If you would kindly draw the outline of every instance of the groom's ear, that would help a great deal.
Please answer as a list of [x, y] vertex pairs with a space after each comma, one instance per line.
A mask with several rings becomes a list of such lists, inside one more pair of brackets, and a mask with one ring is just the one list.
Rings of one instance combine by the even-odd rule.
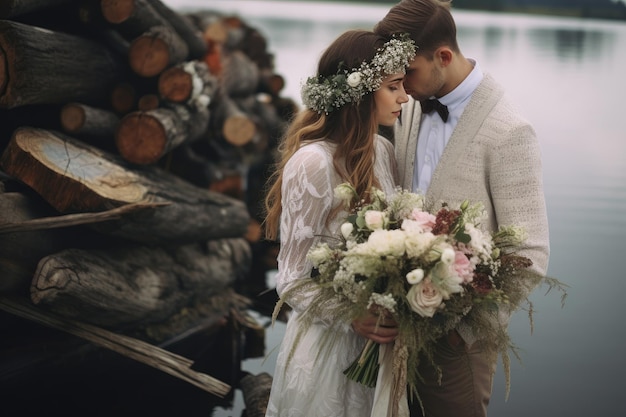
[[452, 61], [454, 55], [452, 51], [449, 47], [445, 46], [441, 46], [436, 50], [434, 54], [434, 58], [437, 64], [444, 68], [448, 66]]

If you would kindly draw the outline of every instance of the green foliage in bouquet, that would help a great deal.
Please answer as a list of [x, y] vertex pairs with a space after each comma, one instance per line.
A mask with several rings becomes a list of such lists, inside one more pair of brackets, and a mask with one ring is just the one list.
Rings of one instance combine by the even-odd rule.
[[[520, 358], [501, 317], [527, 307], [532, 326], [532, 305], [527, 296], [537, 286], [543, 284], [562, 292], [562, 303], [566, 295], [565, 285], [557, 280], [533, 272], [531, 260], [515, 253], [525, 240], [525, 231], [514, 225], [503, 227], [494, 232], [483, 231], [480, 227], [485, 215], [482, 205], [465, 201], [457, 209], [444, 205], [435, 213], [424, 212], [422, 195], [400, 190], [390, 197], [375, 188], [371, 191], [368, 202], [358, 201], [354, 190], [349, 184], [342, 184], [335, 189], [335, 194], [348, 208], [353, 207], [341, 229], [341, 237], [327, 240], [312, 247], [308, 255], [314, 271], [311, 278], [303, 279], [284, 293], [275, 310], [276, 316], [282, 304], [293, 298], [310, 297], [309, 307], [301, 316], [303, 330], [320, 317], [333, 317], [337, 323], [350, 323], [368, 311], [385, 311], [393, 316], [398, 325], [400, 335], [395, 343], [394, 351], [403, 349], [407, 352], [406, 359], [394, 373], [404, 380], [396, 381], [399, 386], [408, 385], [412, 394], [419, 396], [415, 388], [419, 375], [406, 369], [416, 370], [420, 360], [434, 361], [434, 344], [463, 322], [485, 346], [486, 354], [502, 355], [508, 394], [510, 375], [509, 350]], [[344, 373], [350, 378], [371, 387], [376, 385], [378, 362], [378, 345], [372, 342], [367, 344], [362, 354]]]

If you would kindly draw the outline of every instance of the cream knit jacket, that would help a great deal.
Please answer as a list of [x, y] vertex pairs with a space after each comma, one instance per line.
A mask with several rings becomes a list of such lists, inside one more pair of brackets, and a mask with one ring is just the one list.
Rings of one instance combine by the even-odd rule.
[[[443, 201], [454, 207], [467, 199], [472, 203], [483, 202], [488, 216], [488, 224], [484, 225], [486, 229], [495, 230], [500, 225], [518, 225], [525, 228], [528, 238], [520, 254], [532, 259], [534, 271], [546, 274], [549, 255], [549, 233], [543, 187], [540, 147], [533, 127], [523, 119], [505, 96], [503, 88], [487, 73], [465, 108], [436, 168], [425, 197], [427, 209], [438, 209]], [[411, 99], [403, 107], [401, 119], [394, 128], [394, 141], [400, 181], [403, 188], [411, 189], [421, 111], [419, 103]], [[462, 328], [458, 328], [466, 342], [471, 343], [475, 340], [470, 331]]]

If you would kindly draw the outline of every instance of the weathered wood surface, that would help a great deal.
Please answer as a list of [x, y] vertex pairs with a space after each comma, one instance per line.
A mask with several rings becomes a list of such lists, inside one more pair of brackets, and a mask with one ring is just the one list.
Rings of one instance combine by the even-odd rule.
[[122, 76], [126, 69], [121, 61], [112, 55], [110, 51], [101, 44], [82, 37], [46, 30], [12, 21], [0, 21], [0, 108], [8, 109], [28, 104], [62, 103], [77, 101], [92, 104], [101, 102], [107, 98], [112, 87]]
[[249, 374], [243, 377], [240, 381], [240, 385], [243, 395], [244, 402], [246, 406], [246, 417], [264, 417], [266, 412], [273, 378], [267, 373], [261, 373], [257, 375]]
[[[15, 232], [0, 234], [0, 293], [9, 292], [20, 292], [27, 293], [29, 287], [38, 262], [42, 257], [68, 247], [68, 242], [65, 234], [48, 230], [42, 230], [37, 232], [25, 233]], [[19, 223], [40, 217], [55, 215], [55, 211], [39, 199], [29, 198], [21, 193], [11, 192], [9, 193], [0, 193], [0, 227], [9, 224]]]
[[185, 381], [212, 394], [223, 397], [230, 392], [231, 387], [223, 382], [206, 374], [191, 369], [193, 362], [189, 359], [140, 340], [79, 321], [48, 314], [22, 301], [0, 297], [0, 309], [46, 326], [67, 332], [135, 360], [160, 370]]
[[14, 18], [27, 13], [48, 9], [58, 5], [68, 3], [75, 0], [2, 0], [0, 3], [0, 19]]
[[0, 161], [0, 167], [6, 172], [31, 187], [59, 212], [64, 213], [101, 211], [131, 203], [171, 203], [164, 206], [146, 210], [137, 215], [132, 213], [119, 220], [93, 225], [95, 229], [103, 233], [147, 243], [183, 243], [230, 237], [240, 237], [244, 235], [249, 221], [249, 214], [243, 202], [221, 194], [199, 188], [157, 167], [140, 168], [129, 164], [118, 157], [62, 134], [38, 129], [24, 127], [16, 130]]
[[250, 260], [250, 250], [244, 239], [216, 239], [202, 243], [165, 247], [122, 245], [104, 250], [93, 250], [69, 249], [47, 256], [40, 261], [32, 281], [31, 298], [34, 303], [63, 316], [110, 328], [136, 327], [164, 321], [184, 308], [232, 286], [235, 280], [243, 278], [248, 271]]

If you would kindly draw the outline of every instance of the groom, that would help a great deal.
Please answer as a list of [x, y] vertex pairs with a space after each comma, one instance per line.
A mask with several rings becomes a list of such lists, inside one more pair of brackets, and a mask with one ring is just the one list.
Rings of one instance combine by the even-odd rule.
[[[450, 13], [450, 0], [400, 0], [373, 30], [387, 38], [396, 33], [408, 33], [418, 46], [417, 55], [408, 68], [404, 83], [405, 90], [413, 99], [404, 105], [401, 118], [393, 130], [400, 178], [403, 188], [426, 193], [426, 209], [436, 209], [443, 201], [455, 206], [466, 200], [483, 203], [488, 216], [483, 225], [493, 231], [501, 225], [519, 225], [525, 228], [528, 238], [519, 254], [532, 260], [535, 271], [545, 275], [549, 254], [549, 235], [542, 181], [542, 169], [539, 144], [532, 126], [517, 112], [499, 84], [474, 61], [464, 57], [457, 43], [455, 21]], [[441, 382], [428, 360], [422, 360], [418, 370], [421, 378], [417, 388], [427, 417], [486, 417], [497, 359], [494, 355], [485, 355], [482, 348], [489, 341], [477, 339], [472, 328], [462, 323], [439, 342], [434, 360], [442, 371]], [[411, 416], [423, 416], [419, 401], [411, 403]], [[508, 315], [493, 325], [507, 325]], [[532, 284], [527, 284], [528, 293], [532, 290]]]

